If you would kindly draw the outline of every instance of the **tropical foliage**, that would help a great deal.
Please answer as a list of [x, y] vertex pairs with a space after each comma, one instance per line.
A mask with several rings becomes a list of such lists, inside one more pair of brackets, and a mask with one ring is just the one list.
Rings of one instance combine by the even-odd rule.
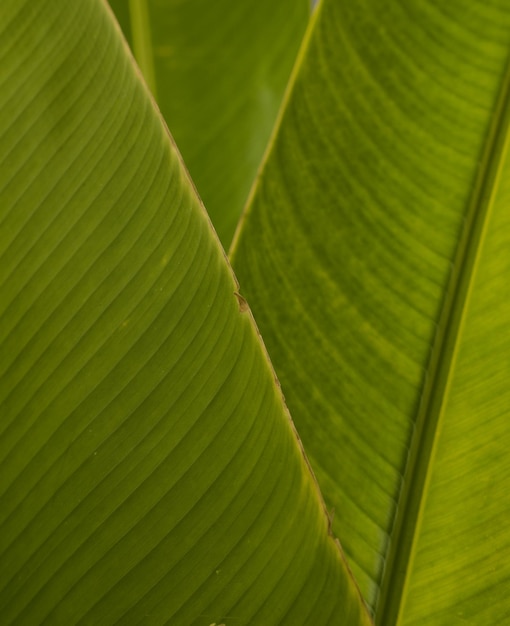
[[120, 28], [106, 0], [4, 0], [0, 9], [0, 611], [2, 624], [341, 625], [500, 625], [510, 618], [510, 545], [510, 164], [508, 155], [510, 6], [507, 0], [409, 1], [323, 0], [311, 15], [308, 1], [111, 0]]

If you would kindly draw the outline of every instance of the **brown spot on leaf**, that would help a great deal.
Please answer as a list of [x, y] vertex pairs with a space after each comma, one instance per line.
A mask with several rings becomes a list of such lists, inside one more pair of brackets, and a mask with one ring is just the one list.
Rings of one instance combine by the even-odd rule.
[[240, 312], [245, 312], [249, 310], [249, 306], [247, 302], [244, 297], [239, 294], [238, 292], [234, 292], [234, 296], [235, 295], [237, 299]]

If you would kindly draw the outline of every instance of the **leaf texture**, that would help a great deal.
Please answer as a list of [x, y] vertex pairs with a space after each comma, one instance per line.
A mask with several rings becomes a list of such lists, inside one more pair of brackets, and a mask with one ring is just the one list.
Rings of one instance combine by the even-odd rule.
[[226, 249], [230, 245], [235, 228], [271, 133], [289, 76], [309, 18], [310, 6], [308, 0], [245, 0], [241, 2], [196, 0], [111, 0], [110, 4], [117, 14], [138, 62], [174, 137], [221, 240]]
[[240, 310], [235, 280], [175, 149], [130, 58], [106, 3], [95, 0], [41, 2], [8, 0], [2, 4], [0, 28], [0, 162], [0, 305], [0, 610], [2, 624], [161, 624], [205, 626], [217, 624], [369, 624], [363, 604], [328, 528], [328, 520], [248, 310]]
[[[508, 332], [508, 207], [506, 163], [510, 21], [508, 2], [393, 2], [324, 0], [318, 7], [293, 76], [292, 86], [263, 168], [231, 250], [232, 262], [270, 353], [288, 403], [329, 507], [335, 510], [333, 529], [340, 537], [358, 581], [380, 624], [504, 623], [510, 606], [502, 589], [510, 574], [507, 555], [510, 538], [501, 521], [510, 514], [510, 502], [503, 494], [510, 458], [501, 450], [510, 444]], [[481, 485], [494, 485], [491, 495], [481, 498]], [[476, 450], [482, 432], [485, 449]], [[476, 574], [481, 562], [485, 576]]]

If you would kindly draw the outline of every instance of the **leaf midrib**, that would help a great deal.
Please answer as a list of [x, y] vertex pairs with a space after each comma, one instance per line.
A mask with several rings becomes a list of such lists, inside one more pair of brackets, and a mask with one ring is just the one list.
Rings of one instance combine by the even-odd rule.
[[483, 155], [470, 199], [465, 223], [457, 248], [452, 269], [438, 321], [438, 327], [427, 368], [421, 401], [405, 473], [404, 486], [400, 496], [398, 509], [400, 513], [395, 521], [376, 613], [376, 624], [383, 626], [395, 626], [401, 623], [404, 602], [411, 572], [438, 438], [439, 426], [455, 369], [458, 350], [472, 289], [495, 199], [503, 166], [510, 145], [510, 61], [509, 57], [484, 149]]

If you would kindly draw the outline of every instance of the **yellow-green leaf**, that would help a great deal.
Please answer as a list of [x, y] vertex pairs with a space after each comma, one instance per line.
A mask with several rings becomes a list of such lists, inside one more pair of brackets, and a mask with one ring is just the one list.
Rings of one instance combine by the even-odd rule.
[[236, 293], [237, 284], [174, 147], [133, 64], [106, 3], [99, 0], [5, 0], [0, 8], [0, 306], [0, 620], [4, 625], [141, 624], [194, 625], [369, 624], [363, 604], [328, 528], [328, 520], [250, 315]]
[[507, 153], [509, 102], [510, 5], [508, 1], [398, 2], [323, 0], [310, 29], [279, 126], [232, 250], [233, 264], [273, 360], [288, 404], [329, 506], [335, 509], [333, 529], [340, 537], [360, 586], [381, 625], [406, 624], [501, 624], [510, 616], [510, 596], [504, 591], [510, 577], [510, 500], [507, 487], [510, 471], [510, 238]]
[[109, 0], [131, 44], [136, 58], [165, 118], [222, 242], [226, 249], [230, 245], [235, 228], [272, 130], [288, 78], [309, 18], [310, 9], [309, 0], [215, 0]]

